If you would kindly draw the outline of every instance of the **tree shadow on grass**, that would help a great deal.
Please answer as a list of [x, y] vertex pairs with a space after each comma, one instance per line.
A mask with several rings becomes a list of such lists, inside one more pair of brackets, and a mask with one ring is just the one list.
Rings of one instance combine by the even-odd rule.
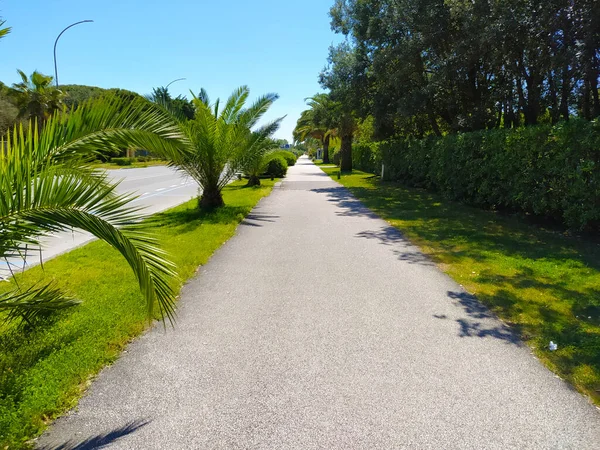
[[37, 447], [37, 450], [95, 450], [103, 448], [123, 437], [133, 433], [150, 423], [150, 421], [144, 420], [136, 420], [138, 421], [133, 421], [121, 427], [105, 433], [94, 436], [79, 442], [71, 441], [55, 446], [47, 446]]
[[195, 207], [183, 208], [177, 208], [173, 210], [157, 214], [148, 219], [145, 223], [149, 228], [158, 227], [167, 227], [176, 228], [182, 232], [189, 232], [193, 231], [203, 224], [224, 224], [234, 222], [240, 222], [251, 209], [247, 207], [231, 206], [225, 205], [223, 207], [208, 211], [201, 210]]
[[[575, 238], [568, 238], [554, 232], [544, 230], [522, 222], [517, 218], [510, 217], [449, 201], [421, 189], [409, 189], [393, 183], [380, 183], [375, 180], [364, 180], [373, 188], [359, 187], [349, 187], [350, 191], [359, 198], [365, 206], [379, 213], [387, 220], [396, 220], [401, 221], [422, 239], [440, 243], [449, 251], [462, 251], [461, 256], [466, 256], [476, 260], [485, 260], [484, 253], [488, 251], [508, 253], [531, 259], [543, 258], [561, 261], [568, 259], [582, 262], [587, 266], [600, 271], [600, 245]], [[330, 201], [341, 203], [348, 202], [347, 195], [331, 193]], [[458, 248], [460, 243], [469, 241], [469, 248]], [[351, 200], [347, 207], [352, 207]]]
[[[382, 183], [366, 179], [357, 181], [361, 186], [349, 188], [364, 204], [392, 223], [397, 223], [403, 232], [436, 248], [433, 258], [447, 264], [457, 264], [454, 268], [475, 285], [478, 291], [477, 298], [506, 321], [514, 334], [531, 341], [538, 349], [546, 348], [551, 340], [560, 345], [557, 352], [544, 351], [543, 356], [559, 369], [560, 374], [600, 400], [600, 289], [597, 282], [600, 269], [600, 246], [593, 240], [565, 236], [552, 229], [546, 229], [524, 222], [517, 217], [479, 209], [448, 200], [420, 189], [408, 188], [396, 183]], [[469, 319], [459, 323], [461, 336], [495, 336], [510, 342], [514, 339], [506, 330], [483, 330], [476, 315], [485, 313], [472, 308], [472, 303], [458, 300], [466, 310]], [[330, 196], [331, 201], [345, 201], [343, 197]], [[477, 265], [477, 269], [469, 270], [470, 264]]]

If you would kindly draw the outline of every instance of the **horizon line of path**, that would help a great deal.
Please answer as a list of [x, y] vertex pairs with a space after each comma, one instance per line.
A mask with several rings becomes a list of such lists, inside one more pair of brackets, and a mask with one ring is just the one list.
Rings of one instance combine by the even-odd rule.
[[91, 442], [112, 449], [217, 448], [298, 449], [361, 449], [386, 448], [453, 449], [598, 449], [600, 441], [600, 412], [585, 398], [543, 366], [507, 326], [453, 281], [394, 228], [374, 214], [306, 158], [301, 158], [270, 196], [263, 199], [238, 228], [235, 236], [220, 248], [181, 291], [176, 328], [165, 331], [158, 325], [128, 346], [126, 354], [101, 372], [77, 407], [54, 423], [37, 442], [38, 448], [86, 448]]

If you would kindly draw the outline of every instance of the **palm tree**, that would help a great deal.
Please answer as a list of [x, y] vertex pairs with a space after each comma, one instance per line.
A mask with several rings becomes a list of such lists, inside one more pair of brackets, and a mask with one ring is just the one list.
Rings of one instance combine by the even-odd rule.
[[6, 21], [0, 20], [0, 39], [4, 37], [8, 34], [10, 33], [11, 29], [10, 27], [3, 27]]
[[329, 148], [331, 140], [335, 138], [337, 132], [335, 124], [335, 115], [336, 105], [330, 98], [328, 94], [321, 93], [309, 98], [308, 104], [311, 108], [302, 112], [294, 131], [294, 139], [297, 141], [303, 141], [309, 136], [319, 140], [323, 149], [323, 163], [329, 163]]
[[248, 176], [248, 186], [260, 186], [260, 176], [264, 173], [269, 162], [269, 156], [280, 147], [275, 140], [269, 138], [266, 133], [252, 132], [250, 135], [249, 139], [253, 141], [249, 146], [249, 150], [242, 166], [242, 169], [245, 175]]
[[[168, 155], [177, 152], [182, 138], [177, 129], [160, 109], [142, 99], [128, 103], [115, 96], [96, 100], [84, 104], [69, 114], [62, 112], [51, 117], [41, 131], [29, 126], [26, 132], [21, 125], [6, 136], [6, 141], [0, 145], [0, 258], [5, 259], [18, 257], [31, 248], [40, 247], [40, 237], [47, 233], [76, 228], [89, 232], [112, 246], [120, 252], [133, 270], [146, 301], [149, 319], [154, 316], [154, 307], [158, 305], [160, 316], [172, 320], [174, 294], [170, 282], [175, 273], [173, 265], [158, 247], [154, 238], [143, 231], [138, 210], [127, 206], [133, 197], [129, 195], [118, 195], [115, 191], [116, 185], [110, 182], [105, 173], [93, 170], [87, 163], [99, 151], [131, 145], [135, 145]], [[21, 318], [27, 322], [49, 311], [74, 305], [74, 300], [50, 284], [0, 294], [0, 312], [9, 320]]]
[[8, 95], [19, 110], [19, 118], [27, 120], [32, 119], [41, 128], [43, 124], [53, 113], [61, 108], [65, 94], [52, 84], [53, 77], [44, 75], [35, 70], [29, 78], [23, 71], [18, 70], [22, 82], [13, 84], [8, 90]]
[[[179, 114], [171, 113], [185, 139], [186, 145], [175, 158], [169, 158], [171, 165], [185, 172], [199, 184], [202, 191], [199, 200], [199, 207], [208, 209], [224, 206], [221, 190], [243, 167], [254, 154], [258, 153], [262, 142], [273, 134], [283, 118], [271, 122], [250, 134], [251, 130], [278, 97], [276, 94], [267, 94], [258, 98], [249, 108], [244, 107], [249, 95], [249, 87], [243, 86], [234, 91], [222, 108], [219, 98], [215, 103], [211, 104], [207, 93], [203, 88], [198, 96], [194, 96], [195, 116], [193, 120], [187, 120]], [[166, 111], [169, 105], [163, 105]]]

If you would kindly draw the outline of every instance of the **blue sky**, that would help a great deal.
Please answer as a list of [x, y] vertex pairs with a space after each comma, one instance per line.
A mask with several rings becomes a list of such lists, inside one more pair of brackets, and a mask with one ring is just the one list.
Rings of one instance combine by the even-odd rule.
[[170, 93], [188, 95], [190, 89], [197, 93], [203, 86], [213, 99], [227, 97], [236, 87], [245, 84], [251, 88], [251, 98], [267, 92], [276, 92], [281, 96], [264, 119], [288, 115], [276, 137], [289, 139], [300, 112], [305, 109], [304, 98], [319, 92], [318, 75], [325, 65], [329, 46], [342, 40], [330, 30], [328, 11], [334, 0], [259, 0], [252, 2], [241, 0], [216, 1], [200, 0], [120, 0], [89, 1], [81, 0], [0, 0], [0, 14], [13, 29], [12, 33], [0, 42], [0, 80], [9, 85], [17, 81], [17, 68], [29, 74], [34, 70], [53, 75], [53, 45], [57, 35], [66, 26], [79, 20], [92, 19], [94, 23], [81, 24], [66, 31], [60, 39], [57, 48], [59, 83], [125, 88], [142, 94], [150, 93], [153, 87], [165, 85], [177, 78], [187, 78], [170, 86]]

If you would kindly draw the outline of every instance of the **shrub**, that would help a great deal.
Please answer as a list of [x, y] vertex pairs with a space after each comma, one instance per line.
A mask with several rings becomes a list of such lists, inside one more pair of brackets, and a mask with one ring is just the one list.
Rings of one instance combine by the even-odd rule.
[[352, 148], [352, 162], [353, 168], [370, 173], [379, 173], [381, 169], [381, 163], [378, 148], [378, 143], [371, 143], [369, 144], [355, 144]]
[[112, 157], [111, 162], [114, 163], [119, 166], [127, 166], [132, 165], [133, 161], [133, 159], [131, 158], [113, 158]]
[[380, 143], [380, 156], [385, 165], [385, 179], [398, 180], [409, 185], [435, 190], [448, 198], [486, 207], [518, 210], [559, 221], [572, 228], [582, 229], [589, 228], [597, 230], [600, 226], [600, 135], [600, 121], [589, 122], [575, 119], [552, 126], [547, 124], [515, 130], [491, 130], [422, 139], [403, 139]]
[[275, 154], [269, 161], [267, 165], [266, 173], [272, 177], [277, 178], [281, 178], [285, 176], [288, 167], [285, 159], [281, 156]]
[[334, 164], [338, 166], [340, 165], [341, 160], [341, 156], [340, 149], [338, 148], [334, 148], [333, 150], [330, 146], [329, 152], [330, 156], [330, 161]]
[[272, 154], [274, 154], [280, 156], [284, 158], [286, 162], [288, 167], [294, 166], [297, 159], [296, 155], [295, 154], [289, 151], [280, 150], [282, 151], [277, 151]]

